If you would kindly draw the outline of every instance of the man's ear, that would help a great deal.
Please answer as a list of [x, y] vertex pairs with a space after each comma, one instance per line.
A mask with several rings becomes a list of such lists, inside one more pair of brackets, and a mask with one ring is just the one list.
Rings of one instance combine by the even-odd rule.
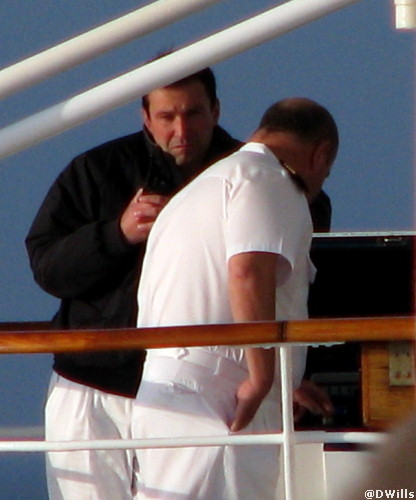
[[141, 111], [143, 124], [149, 129], [150, 121], [150, 117], [148, 112], [146, 109], [142, 108]]
[[329, 141], [326, 140], [319, 142], [315, 149], [313, 154], [312, 169], [328, 168], [330, 162], [331, 154], [331, 145]]
[[217, 125], [220, 117], [220, 102], [217, 98], [216, 101], [214, 104], [213, 109], [213, 113], [215, 121], [215, 122]]

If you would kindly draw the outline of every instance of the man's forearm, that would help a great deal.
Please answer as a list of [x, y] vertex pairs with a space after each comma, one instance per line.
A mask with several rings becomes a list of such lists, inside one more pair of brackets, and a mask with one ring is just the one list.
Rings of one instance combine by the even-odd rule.
[[[251, 321], [273, 320], [275, 316], [275, 301], [276, 275], [278, 260], [278, 256], [272, 253], [256, 252], [248, 252], [233, 256], [229, 262], [229, 298], [234, 321], [238, 322]], [[247, 348], [245, 352], [249, 375], [248, 379], [241, 384], [237, 392], [237, 407], [235, 416], [231, 426], [231, 431], [238, 431], [247, 426], [254, 416], [263, 399], [271, 388], [274, 378], [274, 371], [275, 349]]]
[[263, 398], [269, 391], [273, 382], [274, 376], [275, 349], [254, 348], [246, 348], [245, 353], [249, 374], [250, 380], [253, 385], [262, 395]]

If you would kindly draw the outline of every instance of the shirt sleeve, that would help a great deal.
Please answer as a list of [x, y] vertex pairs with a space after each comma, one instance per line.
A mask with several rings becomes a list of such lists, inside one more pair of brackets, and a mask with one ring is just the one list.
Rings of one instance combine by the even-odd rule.
[[281, 170], [266, 166], [241, 172], [231, 181], [228, 187], [228, 198], [226, 220], [226, 244], [227, 260], [237, 253], [250, 252], [269, 252], [281, 255], [286, 263], [281, 270], [283, 279], [290, 271], [294, 264], [298, 249], [304, 237], [305, 229], [310, 221], [306, 199], [303, 194]]

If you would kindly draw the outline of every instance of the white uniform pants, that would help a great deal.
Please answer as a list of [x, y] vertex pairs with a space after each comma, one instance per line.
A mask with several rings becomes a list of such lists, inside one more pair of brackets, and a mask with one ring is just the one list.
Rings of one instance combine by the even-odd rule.
[[[131, 414], [134, 399], [113, 395], [72, 382], [54, 373], [52, 377], [49, 394], [45, 410], [45, 425], [46, 439], [53, 441], [131, 438]], [[51, 452], [46, 455], [48, 488], [50, 500], [130, 500], [134, 499], [133, 484], [133, 450], [92, 450], [88, 451]]]
[[[138, 475], [138, 499], [167, 500], [274, 500], [278, 477], [279, 447], [275, 445], [238, 446], [136, 450], [140, 471]], [[201, 436], [216, 436], [229, 434], [229, 424], [234, 414], [236, 390], [242, 380], [247, 377], [247, 372], [228, 359], [219, 371], [216, 365], [216, 374], [206, 366], [199, 366], [189, 361], [159, 356], [146, 362], [145, 375], [142, 381], [133, 411], [132, 433], [134, 438]], [[280, 428], [280, 406], [277, 395], [275, 391], [262, 405], [251, 424], [242, 433], [274, 432]]]

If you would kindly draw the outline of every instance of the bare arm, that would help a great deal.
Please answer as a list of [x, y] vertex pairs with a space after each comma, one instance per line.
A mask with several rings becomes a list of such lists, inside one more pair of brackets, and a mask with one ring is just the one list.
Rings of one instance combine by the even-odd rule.
[[[279, 256], [275, 254], [263, 252], [248, 252], [235, 255], [229, 260], [228, 269], [229, 273], [228, 286], [230, 303], [234, 321], [238, 322], [271, 320], [275, 319], [275, 302], [276, 272]], [[254, 416], [263, 399], [269, 391], [273, 382], [274, 374], [274, 365], [275, 349], [247, 348], [245, 352], [249, 373], [249, 377], [240, 386], [237, 392], [237, 407], [234, 419], [230, 427], [232, 431], [237, 431], [247, 426]]]

